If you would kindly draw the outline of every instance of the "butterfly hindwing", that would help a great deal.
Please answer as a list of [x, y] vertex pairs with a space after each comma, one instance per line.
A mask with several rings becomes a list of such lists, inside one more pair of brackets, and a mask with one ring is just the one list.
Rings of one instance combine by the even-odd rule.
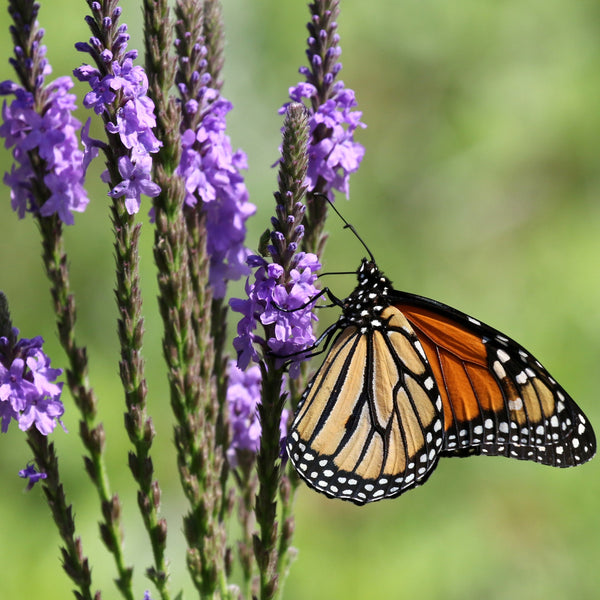
[[513, 340], [489, 326], [459, 311], [433, 300], [404, 293], [395, 293], [393, 301], [412, 325], [427, 354], [431, 368], [440, 386], [445, 415], [444, 456], [466, 456], [474, 454], [500, 455], [561, 467], [574, 466], [588, 461], [595, 453], [595, 436], [587, 418], [567, 393], [551, 376], [535, 357]]
[[391, 306], [382, 311], [380, 322], [386, 327], [362, 330], [353, 325], [343, 328], [300, 401], [288, 440], [288, 453], [301, 477], [312, 487], [328, 495], [350, 500], [358, 504], [395, 496], [424, 482], [435, 466], [443, 444], [443, 415], [441, 398], [424, 352], [414, 332], [400, 311]]

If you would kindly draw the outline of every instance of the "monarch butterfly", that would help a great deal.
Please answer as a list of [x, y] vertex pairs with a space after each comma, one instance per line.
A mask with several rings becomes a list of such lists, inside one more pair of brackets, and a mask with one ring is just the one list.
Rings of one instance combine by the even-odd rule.
[[371, 260], [364, 258], [357, 272], [358, 286], [344, 301], [332, 296], [332, 301], [343, 309], [339, 320], [323, 335], [329, 340], [338, 333], [323, 362], [301, 397], [287, 440], [288, 455], [299, 475], [316, 491], [360, 505], [385, 498], [393, 498], [427, 481], [442, 456], [499, 455], [560, 467], [574, 466], [587, 462], [595, 455], [595, 436], [590, 423], [576, 403], [529, 352], [507, 336], [476, 319], [435, 300], [395, 290], [354, 228], [344, 220], [368, 251]]

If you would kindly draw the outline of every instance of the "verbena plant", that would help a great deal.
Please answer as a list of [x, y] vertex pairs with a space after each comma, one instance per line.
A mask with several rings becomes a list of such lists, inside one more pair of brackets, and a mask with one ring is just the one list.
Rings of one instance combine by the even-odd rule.
[[[290, 102], [280, 109], [283, 121], [274, 216], [260, 240], [245, 240], [246, 220], [256, 212], [244, 183], [246, 155], [232, 150], [226, 130], [226, 114], [233, 108], [223, 95], [224, 29], [218, 0], [177, 0], [171, 10], [166, 0], [143, 0], [144, 53], [128, 48], [129, 36], [118, 0], [88, 1], [90, 40], [74, 44], [88, 62], [79, 66], [74, 53], [74, 77], [89, 87], [82, 104], [92, 115], [83, 126], [73, 115], [75, 100], [71, 76], [48, 79], [51, 70], [38, 17], [41, 5], [31, 0], [9, 0], [16, 80], [0, 83], [0, 94], [6, 97], [0, 132], [15, 161], [3, 178], [18, 218], [33, 217], [39, 229], [59, 338], [65, 355], [53, 358], [64, 370], [51, 367], [40, 337], [23, 338], [11, 322], [7, 298], [0, 293], [0, 415], [5, 433], [13, 420], [25, 434], [33, 457], [20, 473], [31, 489], [39, 480], [62, 541], [60, 560], [78, 599], [101, 599], [80, 539], [53, 443], [48, 440], [66, 410], [78, 410], [85, 469], [98, 496], [101, 538], [115, 565], [117, 589], [124, 599], [140, 598], [133, 588], [142, 571], [154, 586], [143, 597], [166, 600], [182, 596], [169, 573], [168, 562], [185, 558], [166, 556], [167, 524], [160, 510], [161, 487], [153, 472], [152, 447], [155, 432], [149, 410], [143, 351], [144, 324], [139, 275], [140, 210], [150, 210], [161, 315], [164, 325], [163, 350], [170, 393], [179, 480], [189, 505], [183, 517], [188, 572], [200, 598], [278, 598], [293, 557], [293, 499], [298, 482], [282, 452], [287, 423], [307, 380], [306, 351], [315, 344], [313, 306], [306, 303], [318, 293], [317, 274], [325, 243], [326, 197], [333, 201], [335, 190], [348, 194], [349, 174], [358, 168], [364, 151], [352, 136], [361, 123], [353, 92], [339, 80], [338, 0], [316, 0], [310, 7], [307, 65], [299, 69], [304, 80], [289, 90]], [[152, 551], [152, 565], [129, 565], [124, 554], [120, 499], [112, 490], [104, 453], [106, 438], [96, 395], [88, 376], [88, 353], [76, 337], [76, 299], [70, 287], [69, 264], [78, 258], [69, 255], [62, 233], [90, 203], [84, 182], [89, 163], [100, 155], [107, 165], [101, 179], [109, 189], [113, 230], [116, 277], [117, 330], [120, 347], [120, 375], [126, 407], [125, 428], [131, 444], [127, 463], [138, 488], [138, 503]], [[227, 346], [228, 306], [241, 315], [233, 348]], [[228, 281], [247, 277], [244, 298], [228, 299]], [[105, 127], [103, 139], [90, 138], [91, 119], [100, 119]], [[231, 519], [240, 521], [240, 539], [229, 538]], [[62, 395], [65, 384], [72, 398]]]

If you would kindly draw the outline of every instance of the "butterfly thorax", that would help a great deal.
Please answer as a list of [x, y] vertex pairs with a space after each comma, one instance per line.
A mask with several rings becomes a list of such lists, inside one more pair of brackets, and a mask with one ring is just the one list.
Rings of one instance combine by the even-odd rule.
[[344, 301], [342, 307], [343, 313], [339, 320], [340, 326], [354, 325], [364, 332], [382, 327], [384, 323], [381, 317], [381, 313], [390, 303], [388, 295], [392, 288], [392, 283], [379, 269], [375, 263], [364, 258], [357, 273], [358, 284], [354, 290]]

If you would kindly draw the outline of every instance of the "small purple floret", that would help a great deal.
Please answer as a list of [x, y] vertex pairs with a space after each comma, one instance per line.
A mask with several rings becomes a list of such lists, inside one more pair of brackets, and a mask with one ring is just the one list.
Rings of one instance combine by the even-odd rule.
[[134, 214], [138, 212], [141, 204], [141, 194], [151, 197], [157, 196], [160, 192], [160, 187], [150, 180], [151, 160], [147, 154], [139, 158], [135, 163], [127, 156], [120, 157], [118, 163], [119, 173], [124, 179], [109, 192], [109, 196], [117, 198], [125, 195], [125, 204], [128, 214]]
[[19, 471], [19, 477], [28, 479], [28, 484], [25, 490], [31, 490], [33, 487], [39, 480], [48, 478], [46, 472], [38, 472], [33, 464], [34, 463], [29, 463], [26, 468]]

